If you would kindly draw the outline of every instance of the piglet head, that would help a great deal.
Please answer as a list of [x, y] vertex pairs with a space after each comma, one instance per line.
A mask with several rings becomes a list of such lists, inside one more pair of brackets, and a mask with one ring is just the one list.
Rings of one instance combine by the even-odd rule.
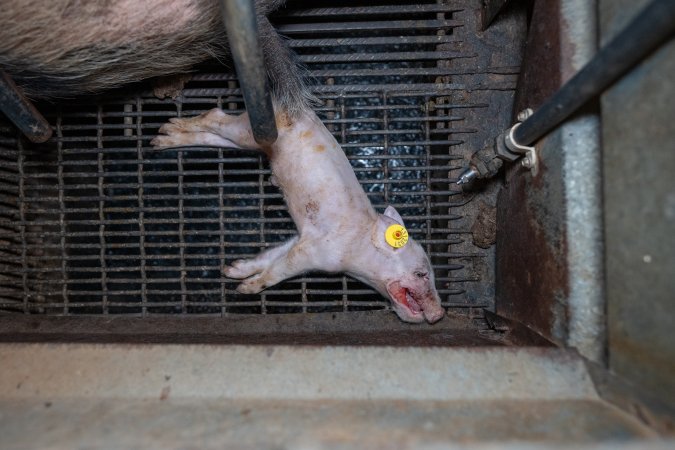
[[[374, 229], [373, 240], [380, 253], [387, 257], [381, 270], [384, 279], [380, 280], [381, 292], [385, 290], [391, 301], [393, 309], [402, 321], [417, 323], [427, 321], [432, 324], [444, 317], [445, 312], [440, 303], [440, 299], [435, 287], [434, 273], [428, 257], [422, 247], [410, 237], [403, 244], [404, 239], [397, 242], [387, 238], [387, 233], [398, 230], [407, 235], [402, 218], [394, 208], [389, 205], [383, 215], [379, 215]], [[400, 233], [396, 233], [399, 238]]]

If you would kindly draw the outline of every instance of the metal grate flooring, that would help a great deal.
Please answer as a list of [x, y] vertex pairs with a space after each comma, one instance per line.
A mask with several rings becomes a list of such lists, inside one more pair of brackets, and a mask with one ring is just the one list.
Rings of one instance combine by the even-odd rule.
[[[190, 148], [157, 152], [148, 145], [160, 126], [171, 117], [195, 115], [217, 106], [238, 114], [244, 108], [234, 75], [214, 62], [200, 67], [177, 99], [157, 99], [145, 84], [103, 97], [39, 106], [55, 128], [55, 137], [44, 145], [29, 144], [7, 125], [0, 126], [0, 311], [55, 314], [119, 314], [136, 315], [195, 314], [209, 315], [329, 312], [387, 309], [390, 303], [365, 285], [342, 275], [310, 274], [284, 282], [255, 296], [235, 293], [236, 281], [222, 277], [223, 266], [236, 258], [249, 257], [292, 236], [296, 231], [284, 205], [281, 193], [269, 182], [270, 170], [263, 156], [217, 148]], [[314, 8], [289, 7], [273, 19], [317, 81], [313, 91], [325, 103], [316, 109], [344, 149], [370, 199], [380, 212], [390, 203], [401, 212], [413, 237], [426, 247], [434, 265], [439, 292], [445, 307], [468, 309], [492, 307], [490, 251], [472, 245], [468, 212], [476, 202], [453, 183], [484, 125], [473, 119], [491, 111], [484, 92], [512, 92], [515, 87], [514, 69], [488, 71], [470, 66], [478, 54], [465, 42], [463, 33], [474, 32], [477, 26], [465, 22], [476, 15], [459, 1], [410, 5], [377, 3], [369, 7]], [[467, 85], [467, 73], [476, 85]]]

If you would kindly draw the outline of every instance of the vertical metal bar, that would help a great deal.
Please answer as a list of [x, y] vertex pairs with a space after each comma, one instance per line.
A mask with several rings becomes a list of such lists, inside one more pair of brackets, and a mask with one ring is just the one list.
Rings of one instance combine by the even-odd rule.
[[98, 153], [97, 157], [98, 171], [98, 190], [99, 200], [98, 204], [99, 208], [98, 214], [99, 218], [99, 238], [100, 252], [99, 254], [101, 273], [102, 305], [102, 314], [108, 315], [108, 301], [107, 278], [106, 259], [105, 216], [104, 212], [105, 200], [105, 195], [104, 182], [105, 174], [103, 144], [102, 138], [103, 130], [102, 107], [99, 105], [97, 109], [97, 145]]
[[[344, 145], [347, 141], [346, 113], [345, 98], [341, 96], [339, 98], [339, 105], [340, 111], [338, 117], [340, 121], [340, 144]], [[348, 281], [347, 276], [342, 275], [342, 305], [345, 312], [349, 310], [350, 302], [348, 291]], [[334, 84], [334, 78], [329, 78], [328, 82], [329, 86]], [[333, 112], [331, 119], [335, 119], [337, 113]]]
[[17, 158], [19, 178], [18, 188], [19, 196], [19, 214], [20, 222], [19, 226], [21, 242], [21, 258], [22, 276], [23, 298], [23, 312], [29, 314], [29, 302], [30, 294], [28, 286], [28, 269], [27, 252], [26, 229], [26, 217], [25, 213], [26, 209], [25, 182], [24, 163], [25, 157], [23, 144], [21, 138], [17, 137], [18, 160]]
[[184, 188], [183, 184], [184, 178], [183, 155], [183, 151], [179, 148], [177, 152], [178, 189], [178, 223], [179, 227], [178, 231], [179, 243], [179, 259], [181, 299], [181, 313], [186, 315], [187, 311], [186, 279], [185, 249], [185, 237], [184, 239], [185, 227], [184, 200]]
[[225, 220], [224, 213], [224, 192], [223, 185], [224, 181], [223, 154], [223, 148], [218, 148], [218, 176], [219, 218], [219, 251], [220, 267], [219, 276], [221, 287], [221, 303], [222, 305], [221, 312], [222, 317], [227, 315], [227, 302], [225, 282], [224, 278], [225, 258], [225, 231], [224, 224]]
[[[324, 104], [327, 110], [326, 115], [327, 120], [335, 120], [335, 113], [334, 109], [335, 105], [335, 99], [331, 98], [326, 99]], [[333, 86], [336, 80], [332, 77], [328, 77], [325, 82], [326, 86]], [[336, 126], [332, 123], [326, 125], [327, 129], [332, 133], [335, 132]]]
[[[228, 89], [232, 89], [233, 90], [238, 88], [238, 84], [235, 80], [231, 80], [227, 82]], [[236, 110], [237, 108], [237, 103], [233, 101], [229, 101], [227, 105], [229, 110]], [[228, 100], [233, 100], [234, 96], [232, 95], [230, 96], [229, 96]], [[222, 107], [222, 105], [219, 106]]]
[[[226, 289], [224, 277], [225, 259], [225, 229], [224, 224], [225, 220], [224, 213], [224, 190], [223, 186], [224, 180], [223, 147], [218, 147], [218, 191], [219, 213], [219, 276], [221, 292], [220, 296], [221, 310], [221, 316], [228, 316], [227, 307], [227, 302]], [[222, 97], [218, 97], [217, 105], [220, 109], [223, 106]], [[228, 103], [228, 109], [236, 109], [236, 103]], [[227, 82], [229, 86], [231, 82]]]
[[[432, 234], [431, 205], [433, 196], [429, 195], [424, 197], [425, 207], [425, 213], [427, 217], [426, 222], [426, 240], [427, 238], [426, 251], [430, 256], [432, 251], [431, 238]], [[425, 162], [424, 164], [427, 169], [425, 169], [426, 178], [425, 185], [425, 190], [432, 193], [431, 172], [430, 168], [432, 164], [431, 153], [431, 145], [425, 145]], [[430, 111], [429, 104], [431, 100], [429, 97], [424, 97], [424, 115], [426, 119], [424, 122], [425, 141], [429, 143], [431, 138], [430, 123]]]
[[346, 124], [347, 114], [346, 109], [345, 98], [341, 96], [340, 99], [340, 117], [341, 121], [340, 126], [340, 133], [341, 145], [347, 144], [347, 128]]
[[68, 285], [67, 266], [66, 235], [65, 213], [64, 190], [63, 161], [63, 148], [62, 119], [61, 112], [56, 119], [57, 145], [57, 174], [58, 192], [59, 214], [60, 238], [61, 264], [61, 293], [63, 305], [63, 314], [68, 316]]
[[348, 301], [348, 287], [347, 276], [343, 275], [341, 280], [342, 286], [342, 309], [344, 312], [348, 311], [349, 302]]
[[24, 95], [8, 74], [0, 69], [0, 109], [30, 141], [37, 143], [46, 142], [52, 135], [52, 130], [50, 125], [47, 121]]
[[[139, 246], [141, 285], [141, 314], [144, 318], [147, 314], [147, 307], [148, 303], [147, 294], [147, 288], [146, 267], [147, 257], [145, 251], [145, 238], [144, 201], [143, 149], [140, 137], [142, 133], [140, 118], [141, 100], [137, 96], [136, 103], [137, 110], [136, 125], [137, 141], [136, 145], [137, 155], [137, 180], [138, 182], [137, 197], [139, 211], [138, 216], [139, 238]], [[178, 115], [180, 118], [180, 103], [178, 103]]]
[[[384, 155], [390, 156], [389, 140], [388, 135], [386, 132], [388, 130], [389, 118], [388, 116], [389, 110], [387, 106], [388, 99], [386, 90], [382, 92], [383, 129], [385, 132], [383, 137]], [[383, 162], [383, 180], [389, 180], [390, 178], [389, 169], [390, 159], [386, 158]], [[390, 184], [385, 182], [383, 185], [384, 191], [384, 199], [385, 205], [388, 205], [390, 201], [390, 197], [389, 188]]]
[[[577, 116], [560, 128], [560, 141], [555, 145], [564, 152], [563, 165], [563, 185], [569, 199], [574, 198], [565, 209], [567, 253], [567, 267], [569, 279], [567, 302], [568, 331], [567, 338], [568, 346], [575, 348], [584, 357], [597, 362], [605, 362], [607, 357], [606, 312], [605, 257], [603, 223], [603, 183], [587, 180], [602, 180], [601, 126], [599, 117], [594, 113]], [[568, 23], [567, 29], [570, 36], [567, 40], [575, 49], [575, 58], [580, 66], [593, 57], [598, 40], [597, 17], [597, 2], [586, 0], [565, 0], [561, 11], [563, 23]]]
[[[264, 192], [264, 185], [263, 187], [264, 177], [263, 173], [264, 165], [262, 156], [258, 156], [258, 167], [259, 173], [258, 178], [259, 212], [260, 222], [259, 229], [260, 243], [262, 244], [261, 251], [266, 250], [265, 243], [266, 243], [265, 234], [265, 215]], [[265, 291], [262, 291], [260, 298], [261, 314], [267, 314], [266, 295]]]
[[253, 132], [254, 139], [263, 146], [270, 146], [275, 142], [278, 136], [270, 91], [268, 85], [267, 77], [257, 29], [255, 8], [252, 0], [221, 0], [221, 9], [239, 82]]
[[301, 282], [301, 294], [302, 314], [307, 313], [308, 300], [307, 295], [307, 285], [306, 280], [303, 276], [303, 280]]
[[125, 126], [123, 131], [123, 135], [128, 137], [133, 136], [134, 131], [133, 127], [134, 123], [134, 119], [131, 114], [133, 111], [133, 104], [123, 104], [123, 112], [125, 113], [123, 118], [123, 122]]
[[[447, 220], [439, 220], [435, 221], [439, 228], [447, 230], [450, 226], [450, 222]], [[450, 64], [450, 62], [446, 60], [441, 60], [436, 63], [437, 67], [447, 68]], [[444, 244], [439, 245], [435, 244], [436, 248], [449, 252], [451, 243], [446, 245]], [[448, 295], [439, 294], [439, 298], [441, 299], [441, 304], [446, 303], [449, 298]], [[442, 20], [446, 19], [446, 13], [437, 13], [437, 19]], [[445, 122], [437, 121], [436, 124], [436, 128], [445, 127]], [[444, 109], [436, 109], [436, 115], [445, 115]], [[438, 30], [436, 33], [437, 36], [441, 36], [446, 35], [445, 30]], [[443, 270], [443, 276], [450, 278], [450, 270]], [[441, 50], [446, 46], [442, 45], [436, 45], [435, 50]], [[447, 112], [448, 120], [452, 114], [452, 109], [448, 109]], [[447, 147], [447, 154], [452, 154], [452, 147]], [[451, 28], [450, 33], [455, 35], [455, 30]], [[444, 263], [449, 264], [449, 258], [444, 260]], [[430, 140], [430, 136], [426, 137], [427, 142]], [[449, 195], [446, 200], [450, 201], [451, 197]], [[432, 265], [437, 262], [432, 259]], [[451, 102], [446, 98], [447, 103]], [[436, 78], [436, 82], [438, 82], [439, 78]], [[440, 99], [436, 98], [437, 103]], [[426, 128], [430, 128], [428, 124]], [[443, 238], [447, 238], [446, 234]], [[441, 258], [433, 258], [437, 260]], [[429, 117], [429, 114], [425, 114]], [[429, 189], [430, 192], [433, 189]]]

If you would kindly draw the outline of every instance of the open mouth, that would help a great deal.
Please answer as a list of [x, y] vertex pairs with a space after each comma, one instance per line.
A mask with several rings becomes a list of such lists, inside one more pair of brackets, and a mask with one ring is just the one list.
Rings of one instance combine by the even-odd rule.
[[396, 303], [404, 308], [411, 316], [420, 316], [422, 313], [422, 308], [410, 290], [402, 286], [398, 283], [393, 283], [387, 288], [392, 298]]
[[409, 290], [405, 288], [402, 289], [405, 291], [405, 297], [404, 299], [405, 305], [403, 306], [407, 306], [413, 313], [417, 314], [422, 312], [422, 309]]

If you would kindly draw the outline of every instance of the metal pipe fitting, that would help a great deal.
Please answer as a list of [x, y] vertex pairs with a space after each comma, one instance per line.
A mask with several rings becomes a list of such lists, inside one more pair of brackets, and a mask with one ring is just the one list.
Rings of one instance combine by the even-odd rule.
[[272, 145], [278, 137], [275, 118], [265, 66], [257, 29], [256, 14], [253, 1], [249, 0], [221, 0], [221, 10], [227, 33], [233, 59], [255, 141], [265, 147]]

